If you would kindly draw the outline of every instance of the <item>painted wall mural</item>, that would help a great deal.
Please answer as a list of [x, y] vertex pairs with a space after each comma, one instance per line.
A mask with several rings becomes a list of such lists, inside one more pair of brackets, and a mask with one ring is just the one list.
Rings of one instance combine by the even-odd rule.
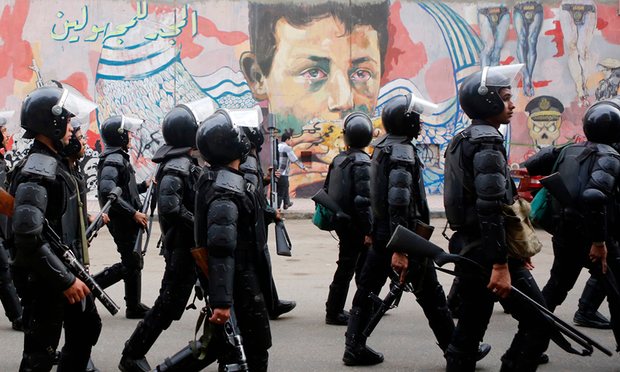
[[[239, 1], [121, 0], [4, 0], [0, 10], [0, 110], [19, 110], [21, 100], [36, 86], [36, 75], [31, 68], [34, 59], [44, 80], [57, 80], [100, 105], [90, 118], [87, 156], [82, 165], [92, 188], [96, 187], [95, 173], [98, 155], [103, 150], [97, 128], [109, 115], [124, 114], [143, 118], [146, 123], [135, 141], [132, 156], [140, 179], [149, 176], [153, 168], [149, 159], [163, 142], [160, 129], [161, 118], [176, 104], [208, 97], [220, 108], [248, 108], [258, 105], [273, 114], [279, 133], [292, 129], [294, 149], [310, 169], [306, 174], [293, 167], [291, 187], [297, 197], [309, 196], [321, 185], [332, 158], [342, 149], [341, 120], [350, 112], [360, 110], [372, 115], [377, 137], [382, 134], [380, 115], [383, 106], [396, 95], [411, 91], [440, 105], [437, 113], [423, 117], [426, 125], [418, 142], [426, 167], [423, 174], [429, 194], [443, 192], [443, 152], [450, 138], [469, 124], [456, 99], [459, 83], [482, 65], [524, 63], [523, 80], [513, 91], [517, 97], [517, 112], [510, 127], [505, 130], [510, 159], [514, 167], [543, 147], [584, 140], [580, 124], [583, 113], [594, 101], [618, 95], [620, 84], [620, 20], [617, 2], [588, 0], [476, 2], [423, 2], [399, 0], [316, 0], [301, 2], [274, 0]], [[21, 138], [18, 113], [8, 122], [13, 136], [7, 158], [12, 164], [23, 157], [31, 143]], [[266, 163], [270, 154], [262, 153]]]

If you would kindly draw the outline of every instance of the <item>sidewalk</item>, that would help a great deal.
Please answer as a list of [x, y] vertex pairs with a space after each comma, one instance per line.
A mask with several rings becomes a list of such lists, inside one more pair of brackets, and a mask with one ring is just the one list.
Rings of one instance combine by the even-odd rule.
[[[302, 198], [304, 199], [291, 199], [293, 205], [288, 209], [283, 212], [286, 218], [291, 219], [311, 219], [315, 209], [315, 203], [310, 199]], [[431, 195], [427, 197], [430, 210], [431, 218], [445, 218], [445, 212], [443, 204], [443, 195]]]
[[[314, 213], [315, 207], [315, 203], [309, 198], [299, 198], [291, 200], [293, 204], [289, 209], [282, 211], [287, 219], [311, 219]], [[443, 195], [431, 195], [427, 196], [430, 210], [431, 218], [445, 218], [445, 211], [443, 205]], [[96, 214], [100, 210], [97, 198], [88, 197], [88, 211], [92, 214]]]

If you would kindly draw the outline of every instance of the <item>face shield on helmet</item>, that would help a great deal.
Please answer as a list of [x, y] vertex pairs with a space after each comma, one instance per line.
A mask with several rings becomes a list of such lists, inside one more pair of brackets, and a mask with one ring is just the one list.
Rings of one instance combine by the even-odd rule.
[[62, 115], [63, 109], [82, 121], [86, 121], [91, 112], [97, 108], [97, 104], [76, 93], [70, 92], [67, 88], [63, 88], [63, 91], [57, 103], [52, 108], [52, 113], [56, 116]]
[[250, 109], [220, 109], [227, 113], [230, 118], [234, 127], [242, 127], [259, 128], [263, 120], [262, 112], [258, 106]]
[[118, 130], [119, 133], [130, 132], [134, 134], [139, 130], [144, 122], [144, 120], [142, 119], [135, 118], [122, 115], [121, 118], [121, 124]]
[[521, 79], [521, 75], [520, 73], [524, 66], [524, 64], [516, 64], [512, 65], [504, 65], [500, 66], [484, 67], [481, 72], [480, 85], [477, 92], [481, 95], [486, 95], [489, 91], [489, 87], [495, 87], [499, 88], [504, 87], [515, 87]]
[[192, 114], [197, 124], [199, 124], [212, 114], [215, 112], [216, 108], [211, 98], [206, 97], [201, 99], [187, 103], [181, 104], [178, 106], [183, 106], [189, 110]]
[[7, 125], [10, 118], [11, 119], [12, 118], [15, 112], [16, 111], [10, 110], [12, 111], [0, 111], [0, 127], [3, 127]]
[[406, 115], [410, 115], [412, 113], [416, 113], [420, 115], [430, 115], [434, 113], [438, 109], [438, 105], [436, 104], [418, 97], [409, 92], [408, 97], [409, 104], [405, 113]]

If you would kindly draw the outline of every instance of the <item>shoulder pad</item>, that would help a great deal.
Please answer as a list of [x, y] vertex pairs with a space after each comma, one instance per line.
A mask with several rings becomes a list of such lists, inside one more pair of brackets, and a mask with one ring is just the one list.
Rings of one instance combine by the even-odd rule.
[[125, 166], [125, 160], [122, 154], [118, 153], [113, 153], [111, 154], [106, 156], [104, 160], [104, 165], [109, 165], [117, 167], [121, 167]]
[[56, 159], [48, 155], [37, 153], [32, 153], [27, 159], [22, 170], [23, 173], [33, 175], [41, 176], [48, 179], [53, 180], [56, 178], [58, 164]]
[[371, 162], [370, 157], [369, 155], [363, 152], [356, 152], [352, 154], [353, 162], [357, 164], [364, 163], [369, 163]]
[[497, 129], [489, 125], [471, 125], [469, 133], [470, 133], [470, 137], [473, 141], [480, 142], [486, 141], [499, 142], [503, 142], [503, 138]]
[[252, 156], [248, 156], [245, 162], [240, 165], [240, 170], [245, 173], [249, 172], [250, 173], [254, 173], [254, 174], [258, 173], [258, 166], [257, 159]]
[[167, 172], [176, 173], [185, 176], [189, 175], [192, 164], [191, 165], [191, 160], [186, 157], [177, 157], [179, 158], [174, 158], [166, 162], [163, 170], [166, 174]]
[[238, 194], [243, 194], [245, 191], [245, 182], [244, 177], [240, 175], [226, 170], [220, 170], [217, 174], [214, 186], [217, 189], [222, 190], [231, 191]]
[[389, 158], [393, 161], [398, 161], [402, 162], [411, 163], [415, 162], [415, 156], [414, 147], [410, 144], [406, 144], [398, 143], [392, 145], [391, 157]]
[[604, 144], [597, 144], [596, 147], [597, 151], [601, 154], [606, 154], [614, 156], [620, 156], [618, 152], [611, 146]]

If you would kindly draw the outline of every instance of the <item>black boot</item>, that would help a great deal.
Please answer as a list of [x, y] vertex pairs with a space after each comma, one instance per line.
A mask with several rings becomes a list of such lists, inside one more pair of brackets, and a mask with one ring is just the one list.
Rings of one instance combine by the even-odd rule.
[[85, 372], [100, 372], [100, 370], [96, 368], [92, 359], [89, 359], [88, 362]]
[[522, 355], [511, 357], [508, 352], [501, 357], [502, 364], [499, 372], [535, 372], [537, 369], [541, 358], [536, 358], [535, 360], [531, 360], [527, 358]]
[[140, 321], [133, 333], [125, 345], [119, 365], [119, 369], [124, 372], [136, 372], [151, 371], [151, 368], [145, 356], [162, 332], [161, 328], [152, 327], [147, 325], [144, 321]]
[[277, 319], [280, 315], [287, 313], [291, 311], [296, 307], [296, 301], [278, 300], [278, 302], [274, 307], [273, 311], [269, 315], [269, 319], [273, 320]]
[[190, 346], [187, 346], [172, 356], [165, 359], [163, 363], [155, 367], [153, 371], [162, 372], [168, 372], [177, 371], [181, 372], [192, 371], [198, 371], [205, 368], [216, 360], [215, 354], [207, 352], [207, 356], [201, 360], [197, 359], [194, 355], [194, 350], [201, 347], [200, 341], [197, 341], [194, 347]]
[[118, 263], [106, 268], [93, 276], [94, 280], [98, 283], [101, 288], [104, 289], [118, 282], [124, 278], [125, 274], [125, 269], [123, 263]]
[[366, 338], [362, 333], [368, 321], [368, 316], [360, 307], [353, 307], [350, 312], [350, 316], [346, 334], [345, 351], [343, 357], [344, 364], [348, 366], [363, 365], [373, 365], [381, 363], [384, 359], [383, 355], [366, 346]]
[[333, 314], [327, 313], [325, 319], [325, 323], [329, 325], [348, 325], [348, 323], [350, 316], [348, 312], [343, 310], [343, 311], [337, 314]]
[[578, 309], [574, 315], [573, 322], [577, 325], [585, 327], [601, 329], [611, 329], [610, 321], [599, 312], [597, 311], [604, 300], [606, 295], [604, 285], [598, 280], [591, 276], [585, 286], [582, 294], [579, 300], [579, 304]]
[[477, 354], [472, 354], [463, 352], [456, 348], [450, 345], [444, 354], [446, 361], [446, 372], [472, 372], [475, 370]]
[[135, 271], [126, 275], [125, 280], [125, 289], [126, 311], [126, 317], [129, 319], [143, 319], [150, 308], [142, 303], [140, 302], [141, 298], [141, 271]]
[[332, 283], [329, 288], [329, 294], [325, 305], [326, 307], [326, 314], [325, 323], [331, 325], [347, 325], [348, 321], [348, 316], [346, 312], [344, 312], [344, 308], [348, 291], [348, 285], [345, 287]]

